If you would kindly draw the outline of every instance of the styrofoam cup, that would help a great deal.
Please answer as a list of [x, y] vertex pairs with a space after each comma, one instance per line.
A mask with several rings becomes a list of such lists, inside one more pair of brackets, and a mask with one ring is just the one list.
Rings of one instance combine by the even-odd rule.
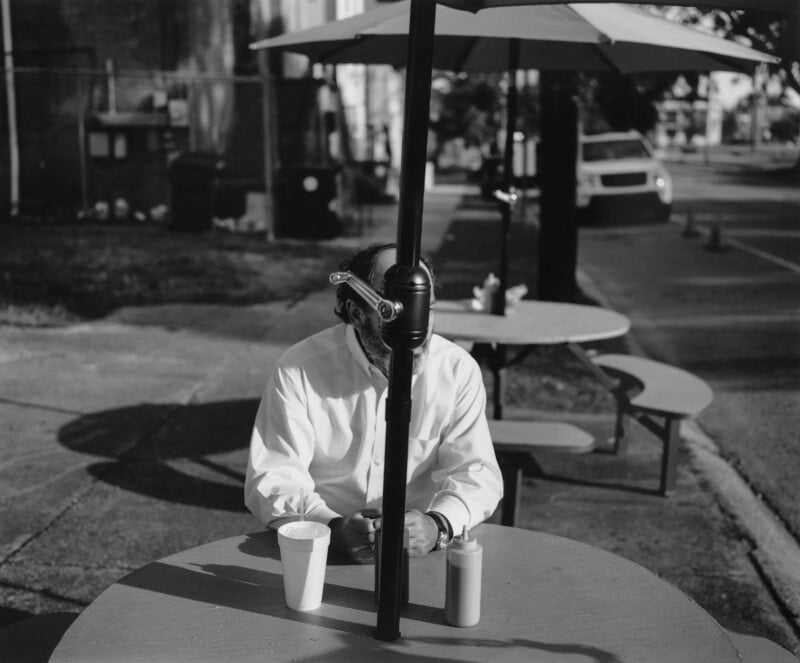
[[308, 611], [319, 607], [321, 603], [325, 576], [327, 557], [331, 531], [327, 525], [312, 521], [295, 521], [279, 526], [278, 535], [283, 571], [283, 577], [286, 605], [293, 610]]

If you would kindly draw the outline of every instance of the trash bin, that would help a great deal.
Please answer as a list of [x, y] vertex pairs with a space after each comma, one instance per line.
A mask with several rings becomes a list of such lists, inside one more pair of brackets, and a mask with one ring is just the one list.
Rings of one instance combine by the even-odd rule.
[[220, 178], [225, 168], [225, 160], [218, 155], [211, 153], [185, 153], [178, 156], [172, 163], [170, 167], [172, 220], [171, 228], [182, 231], [203, 232], [211, 229], [216, 202], [216, 194]]
[[393, 201], [393, 197], [387, 193], [387, 187], [390, 169], [390, 163], [386, 161], [367, 160], [358, 162], [357, 161], [359, 177], [358, 182], [359, 202], [364, 203], [383, 203]]
[[308, 239], [328, 239], [338, 236], [342, 230], [342, 224], [337, 210], [339, 205], [337, 184], [336, 180], [338, 169], [331, 167], [298, 166], [284, 169], [277, 175], [275, 186], [275, 200], [277, 208], [275, 231], [277, 237]]

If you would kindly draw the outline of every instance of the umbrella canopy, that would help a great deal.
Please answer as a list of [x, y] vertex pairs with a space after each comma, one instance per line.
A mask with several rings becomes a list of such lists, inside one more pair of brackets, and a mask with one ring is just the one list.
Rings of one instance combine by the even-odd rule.
[[[513, 69], [618, 71], [624, 73], [648, 71], [715, 70], [740, 70], [752, 68], [756, 63], [774, 61], [772, 57], [736, 43], [713, 36], [637, 9], [618, 4], [590, 4], [572, 3], [488, 8], [474, 14], [441, 6], [436, 9], [432, 59], [433, 68], [458, 72], [481, 72]], [[333, 64], [353, 63], [404, 66], [408, 56], [410, 0], [406, 0], [381, 6], [353, 17], [254, 43], [251, 48], [268, 48], [304, 54], [313, 60]], [[502, 241], [499, 272], [500, 286], [492, 311], [499, 314], [505, 313], [504, 293], [507, 287], [507, 242]], [[511, 187], [512, 132], [508, 132], [505, 153], [505, 190]], [[515, 101], [516, 95], [512, 78], [509, 94], [507, 126], [514, 126]], [[502, 235], [507, 239], [511, 206], [503, 206]]]
[[[631, 7], [615, 4], [572, 4], [562, 5], [525, 5], [489, 8], [474, 14], [440, 6], [436, 13], [433, 67], [440, 69], [461, 72], [502, 71], [508, 69], [510, 43], [519, 39], [518, 67], [522, 69], [599, 71], [613, 69], [625, 73], [649, 71], [711, 70], [745, 70], [760, 62], [776, 62], [775, 58], [733, 42], [716, 37]], [[250, 48], [272, 48], [304, 54], [313, 60], [334, 64], [348, 63], [406, 65], [410, 0], [405, 0], [376, 8], [355, 17], [253, 43]]]

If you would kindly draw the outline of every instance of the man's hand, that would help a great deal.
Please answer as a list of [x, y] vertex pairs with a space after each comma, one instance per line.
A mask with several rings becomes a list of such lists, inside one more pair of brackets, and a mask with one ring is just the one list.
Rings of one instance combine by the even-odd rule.
[[366, 509], [331, 521], [331, 545], [358, 563], [365, 564], [373, 563], [375, 558], [375, 532], [381, 527], [381, 509]]
[[439, 532], [438, 527], [434, 519], [416, 509], [405, 512], [405, 527], [409, 533], [408, 552], [411, 557], [421, 556], [430, 552], [435, 547]]

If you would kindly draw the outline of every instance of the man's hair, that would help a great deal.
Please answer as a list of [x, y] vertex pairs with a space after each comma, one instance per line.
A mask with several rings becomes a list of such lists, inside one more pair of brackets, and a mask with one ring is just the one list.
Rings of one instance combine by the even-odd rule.
[[[386, 250], [398, 248], [396, 243], [375, 243], [359, 251], [348, 259], [342, 260], [339, 264], [339, 271], [348, 271], [371, 285], [374, 279], [376, 259], [379, 254]], [[347, 309], [347, 301], [352, 301], [362, 308], [366, 306], [366, 302], [346, 283], [342, 283], [337, 286], [336, 295], [337, 300], [334, 312], [340, 319], [347, 323], [352, 322]], [[433, 277], [432, 265], [424, 258], [420, 261], [425, 265]]]

